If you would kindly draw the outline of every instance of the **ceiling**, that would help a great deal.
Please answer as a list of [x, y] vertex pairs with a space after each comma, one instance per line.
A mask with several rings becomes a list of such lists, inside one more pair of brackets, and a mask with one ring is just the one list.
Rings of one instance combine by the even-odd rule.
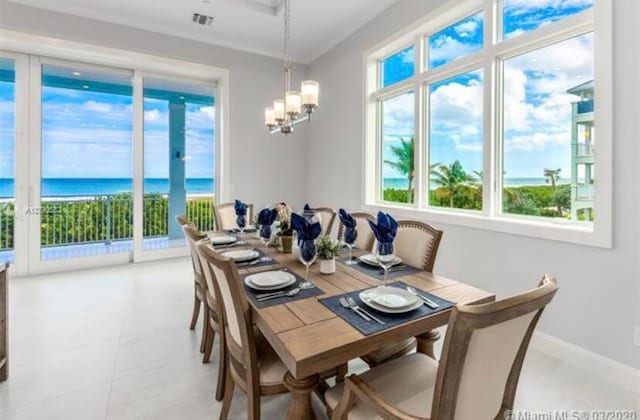
[[[104, 21], [238, 49], [265, 55], [282, 57], [283, 27], [282, 0], [77, 0], [8, 0], [13, 2]], [[291, 56], [296, 62], [309, 63], [347, 37], [397, 0], [291, 0], [292, 33]], [[214, 16], [213, 24], [209, 27], [202, 27], [192, 22], [193, 12]]]

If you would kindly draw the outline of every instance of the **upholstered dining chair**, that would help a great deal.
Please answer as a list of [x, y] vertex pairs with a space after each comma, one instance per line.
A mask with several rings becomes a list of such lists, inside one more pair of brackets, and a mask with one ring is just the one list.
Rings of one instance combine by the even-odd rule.
[[[368, 213], [360, 212], [354, 212], [350, 214], [356, 220], [357, 237], [354, 246], [355, 248], [369, 252], [372, 252], [375, 237], [368, 223], [368, 219], [374, 222], [376, 221], [376, 217]], [[344, 229], [343, 224], [339, 222], [338, 236], [338, 240], [343, 241]]]
[[516, 391], [521, 370], [531, 337], [544, 308], [551, 302], [558, 289], [556, 279], [546, 274], [537, 287], [531, 291], [493, 303], [474, 305], [458, 305], [452, 310], [440, 363], [422, 353], [415, 353], [375, 367], [359, 376], [352, 376], [325, 393], [325, 399], [333, 420], [350, 419], [371, 419], [490, 420], [506, 418], [505, 413], [513, 410]]
[[[199, 243], [198, 249], [202, 258], [210, 272], [216, 296], [221, 297], [217, 300], [222, 321], [227, 363], [223, 402], [220, 414], [220, 420], [227, 418], [232, 400], [235, 384], [247, 397], [247, 418], [251, 420], [260, 420], [261, 396], [279, 394], [288, 392], [284, 379], [287, 369], [268, 342], [253, 325], [251, 310], [234, 261], [228, 258], [223, 257], [205, 243]], [[338, 368], [322, 374], [321, 379], [333, 376], [342, 370]]]
[[[191, 241], [184, 226], [189, 226], [191, 232], [192, 230], [195, 242], [206, 237], [206, 235], [198, 231], [194, 224], [182, 215], [176, 216], [176, 222], [182, 227], [186, 242], [189, 246], [193, 272], [194, 276], [194, 303], [190, 325], [189, 329], [194, 330], [197, 324], [200, 312], [201, 303], [205, 301], [205, 291], [206, 283], [203, 276], [199, 258], [197, 253], [191, 245], [192, 239]], [[204, 352], [204, 328], [203, 330], [203, 339], [201, 345], [201, 352]]]
[[[416, 221], [403, 220], [398, 222], [398, 228], [396, 237], [394, 242], [395, 254], [401, 258], [405, 264], [421, 269], [425, 271], [432, 272], [441, 239], [443, 232], [432, 227], [428, 224]], [[374, 366], [378, 364], [409, 353], [416, 348], [417, 342], [415, 338], [412, 338], [388, 345], [361, 358], [370, 366]]]
[[[237, 229], [236, 218], [234, 203], [224, 203], [216, 206], [214, 214], [216, 229], [224, 231], [229, 230]], [[247, 204], [247, 225], [251, 225], [253, 220], [253, 204]]]
[[336, 216], [336, 212], [332, 209], [327, 207], [320, 207], [318, 208], [314, 208], [312, 209], [319, 217], [322, 228], [322, 235], [331, 235]]

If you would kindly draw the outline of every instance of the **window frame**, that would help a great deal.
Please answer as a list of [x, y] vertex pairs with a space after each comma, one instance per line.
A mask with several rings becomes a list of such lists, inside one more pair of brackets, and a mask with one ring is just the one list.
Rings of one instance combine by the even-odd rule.
[[[369, 211], [390, 211], [400, 216], [532, 237], [606, 248], [612, 247], [612, 145], [613, 141], [612, 110], [613, 97], [612, 66], [612, 5], [606, 1], [597, 0], [592, 8], [511, 38], [502, 39], [502, 0], [468, 0], [461, 2], [453, 0], [446, 3], [400, 33], [363, 52], [364, 96], [363, 194], [362, 199], [363, 207]], [[590, 32], [594, 32], [594, 53], [595, 99], [598, 105], [593, 124], [598, 127], [598, 153], [597, 157], [598, 177], [594, 186], [594, 210], [597, 215], [595, 222], [591, 223], [546, 219], [542, 217], [507, 214], [502, 211], [502, 154], [503, 150], [502, 103], [503, 64], [505, 60]], [[429, 206], [428, 179], [429, 146], [427, 142], [429, 131], [429, 85], [472, 70], [483, 70], [483, 173], [483, 210], [450, 209]], [[409, 91], [415, 92], [414, 128], [415, 132], [415, 182], [414, 203], [392, 203], [382, 201], [381, 156], [381, 101]], [[429, 37], [441, 30], [481, 11], [484, 16], [484, 36], [481, 50], [432, 69], [427, 69], [426, 57]], [[378, 63], [393, 53], [407, 48], [410, 43], [414, 43], [415, 65], [414, 76], [384, 88], [378, 82], [380, 75]]]

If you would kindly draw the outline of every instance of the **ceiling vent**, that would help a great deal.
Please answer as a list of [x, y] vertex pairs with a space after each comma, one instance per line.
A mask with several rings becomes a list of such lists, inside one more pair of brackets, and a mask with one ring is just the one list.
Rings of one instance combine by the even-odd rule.
[[198, 25], [203, 26], [211, 26], [212, 23], [214, 19], [214, 17], [198, 13], [194, 13], [192, 18], [192, 22]]

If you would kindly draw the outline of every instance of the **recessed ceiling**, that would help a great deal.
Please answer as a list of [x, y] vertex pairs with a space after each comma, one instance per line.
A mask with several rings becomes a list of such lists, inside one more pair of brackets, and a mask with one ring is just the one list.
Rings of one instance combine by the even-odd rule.
[[[181, 37], [276, 57], [282, 57], [283, 28], [282, 0], [70, 0], [8, 0], [13, 2], [55, 11]], [[392, 4], [398, 0], [291, 0], [292, 29], [291, 56], [296, 62], [309, 63], [327, 51]], [[211, 26], [202, 26], [191, 22], [195, 12], [215, 17]]]

